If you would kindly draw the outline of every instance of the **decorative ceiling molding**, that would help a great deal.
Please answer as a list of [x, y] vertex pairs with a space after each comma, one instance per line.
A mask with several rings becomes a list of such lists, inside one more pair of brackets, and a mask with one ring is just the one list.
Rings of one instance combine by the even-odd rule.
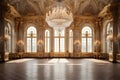
[[105, 16], [109, 13], [109, 9], [111, 5], [109, 4], [107, 5], [103, 8], [103, 10], [97, 15], [100, 17], [104, 17]]
[[[33, 17], [33, 15], [36, 16], [45, 15], [47, 10], [48, 10], [49, 6], [50, 6], [57, 2], [58, 0], [8, 0], [8, 3], [14, 7], [22, 16], [32, 15]], [[81, 15], [85, 15], [85, 13], [93, 15], [98, 15], [99, 12], [107, 5], [112, 1], [110, 0], [59, 0], [62, 2], [68, 6], [71, 10], [73, 13], [73, 15], [79, 15], [77, 16]]]

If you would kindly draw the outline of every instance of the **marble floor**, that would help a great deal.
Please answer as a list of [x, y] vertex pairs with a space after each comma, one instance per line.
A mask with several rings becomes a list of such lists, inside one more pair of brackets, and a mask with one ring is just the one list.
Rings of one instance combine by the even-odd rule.
[[111, 63], [107, 61], [105, 61], [94, 59], [70, 59], [62, 58], [44, 59], [37, 59], [27, 58], [25, 59], [21, 59], [17, 60], [9, 61], [5, 63], [0, 63], [0, 80], [120, 80], [120, 65], [119, 63], [115, 64]]

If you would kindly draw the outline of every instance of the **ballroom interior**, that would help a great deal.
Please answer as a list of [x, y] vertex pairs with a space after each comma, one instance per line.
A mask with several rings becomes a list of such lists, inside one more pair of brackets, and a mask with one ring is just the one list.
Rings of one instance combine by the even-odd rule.
[[[120, 67], [119, 62], [120, 64], [120, 0], [1, 0], [0, 3], [0, 63], [1, 61], [0, 68], [0, 72], [1, 70], [0, 77], [4, 80], [9, 80], [7, 79], [14, 80], [38, 80], [42, 79], [43, 80], [119, 80]], [[76, 75], [72, 75], [72, 73], [75, 74]], [[3, 77], [5, 75], [8, 77]], [[112, 71], [105, 71], [110, 70]], [[106, 77], [103, 76], [106, 75]]]

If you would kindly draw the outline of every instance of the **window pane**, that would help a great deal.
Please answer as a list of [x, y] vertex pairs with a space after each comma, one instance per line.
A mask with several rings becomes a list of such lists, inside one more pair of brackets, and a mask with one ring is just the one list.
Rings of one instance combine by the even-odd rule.
[[[92, 52], [92, 29], [88, 26], [87, 26], [83, 28], [82, 31], [82, 52]], [[86, 42], [86, 40], [87, 40], [87, 41]]]
[[50, 34], [49, 30], [46, 30], [45, 33], [45, 52], [50, 52]]
[[50, 52], [50, 39], [49, 38], [47, 39], [48, 45], [47, 43], [48, 49], [47, 47], [47, 52]]
[[64, 30], [60, 32], [60, 36], [65, 36], [65, 31]]
[[50, 33], [47, 29], [45, 32], [45, 36], [48, 37], [50, 36]]
[[59, 36], [59, 32], [55, 30], [54, 31], [54, 36]]
[[107, 28], [107, 34], [110, 34], [110, 30], [111, 32], [110, 27], [110, 23], [108, 23]]
[[69, 38], [69, 52], [71, 52], [72, 54], [73, 50], [73, 38]]
[[27, 52], [37, 52], [37, 42], [36, 44], [37, 41], [37, 37], [36, 39], [37, 35], [37, 32], [35, 27], [32, 26], [28, 28], [27, 33]]
[[112, 52], [111, 47], [111, 42], [107, 41], [107, 39], [111, 34], [112, 36], [113, 30], [113, 28], [110, 22], [109, 24], [108, 22], [107, 26], [106, 39], [106, 51], [108, 54], [111, 50]]
[[27, 52], [31, 52], [31, 38], [27, 38]]
[[86, 38], [82, 38], [82, 52], [86, 52]]
[[50, 39], [49, 38], [45, 38], [45, 52], [50, 52]]
[[54, 52], [65, 52], [65, 39], [64, 41], [65, 37], [64, 39], [65, 35], [65, 31], [63, 29], [63, 31], [59, 33], [59, 32], [55, 30], [54, 33]]
[[88, 44], [87, 48], [88, 46], [88, 52], [92, 52], [92, 38], [88, 38], [87, 40], [89, 40], [87, 42]]
[[69, 37], [73, 37], [73, 33], [71, 29], [69, 32]]
[[32, 32], [34, 36], [36, 36], [36, 32], [37, 34], [36, 29], [35, 27], [29, 27], [27, 31], [27, 36], [30, 36], [31, 32]]
[[88, 27], [84, 27], [82, 30], [82, 36], [85, 36], [87, 31], [88, 36], [92, 36], [92, 32], [91, 28], [87, 26]]
[[54, 52], [59, 52], [59, 38], [55, 38], [54, 41]]
[[64, 52], [65, 50], [65, 45], [64, 38], [60, 38], [60, 52]]
[[110, 43], [111, 42], [107, 41], [107, 51], [109, 54], [110, 50], [109, 49]]
[[37, 48], [36, 50], [36, 44], [37, 46], [36, 42], [36, 38], [32, 38], [33, 42], [32, 40], [32, 52], [36, 52]]

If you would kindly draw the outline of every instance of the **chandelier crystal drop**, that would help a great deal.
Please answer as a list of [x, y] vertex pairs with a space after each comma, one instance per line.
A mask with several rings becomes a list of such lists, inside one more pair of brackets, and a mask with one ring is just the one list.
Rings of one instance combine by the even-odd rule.
[[65, 28], [70, 26], [73, 20], [73, 16], [71, 11], [68, 9], [66, 8], [68, 7], [64, 6], [60, 1], [58, 4], [57, 2], [57, 5], [51, 8], [52, 9], [48, 11], [50, 12], [46, 13], [46, 21], [50, 27], [52, 27], [56, 30], [60, 32], [65, 29]]

